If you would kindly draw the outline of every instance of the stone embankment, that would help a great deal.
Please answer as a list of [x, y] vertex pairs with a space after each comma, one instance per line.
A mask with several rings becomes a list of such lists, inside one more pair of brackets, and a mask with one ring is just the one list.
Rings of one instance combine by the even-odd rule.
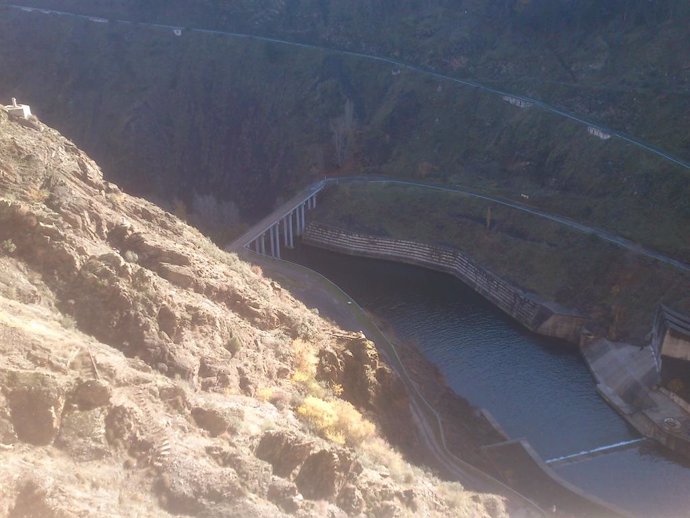
[[558, 338], [577, 344], [585, 319], [582, 315], [561, 307], [554, 303], [541, 299], [538, 295], [521, 289], [483, 267], [458, 250], [448, 247], [390, 238], [358, 234], [320, 224], [310, 223], [304, 233], [303, 240], [305, 244], [347, 254], [396, 261], [424, 267], [451, 274], [468, 285], [495, 305], [530, 330], [541, 335]]
[[[581, 351], [597, 382], [597, 389], [605, 400], [642, 434], [685, 456], [690, 458], [690, 412], [674, 398], [658, 388], [661, 348], [677, 357], [685, 357], [685, 339], [679, 333], [690, 326], [678, 314], [665, 308], [659, 313], [664, 317], [656, 319], [652, 346], [643, 348], [601, 339], [593, 341], [582, 335], [585, 317], [541, 299], [538, 295], [525, 291], [503, 279], [473, 261], [458, 250], [447, 247], [383, 237], [358, 234], [321, 224], [310, 223], [302, 236], [305, 244], [347, 254], [407, 263], [449, 273], [467, 284], [484, 297], [533, 332], [580, 344]], [[674, 331], [673, 340], [669, 339], [669, 328]], [[672, 346], [662, 347], [668, 341]]]

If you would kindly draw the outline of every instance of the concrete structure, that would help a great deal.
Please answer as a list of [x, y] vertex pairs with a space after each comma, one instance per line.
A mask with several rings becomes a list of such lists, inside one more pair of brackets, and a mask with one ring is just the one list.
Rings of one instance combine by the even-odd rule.
[[663, 357], [666, 357], [690, 361], [690, 318], [665, 306], [661, 305], [658, 309], [655, 319], [652, 332], [652, 348], [654, 352], [657, 363], [657, 369], [660, 373]]
[[521, 98], [516, 97], [507, 95], [501, 96], [504, 101], [519, 108], [524, 109], [532, 107], [533, 103], [528, 101]]
[[341, 253], [390, 260], [412, 264], [448, 273], [461, 280], [502, 310], [532, 331], [542, 335], [563, 339], [575, 344], [579, 343], [580, 333], [586, 319], [582, 315], [542, 299], [537, 295], [520, 289], [476, 263], [458, 250], [446, 247], [380, 237], [350, 233], [344, 230], [313, 223], [306, 230], [303, 240], [306, 244], [332, 250]]
[[611, 406], [615, 409], [636, 429], [642, 434], [655, 440], [690, 459], [690, 405], [671, 393], [658, 387], [659, 375], [657, 359], [652, 346], [641, 347], [600, 339], [581, 343], [581, 350], [597, 382], [597, 390]]
[[607, 140], [611, 138], [611, 134], [599, 128], [592, 126], [588, 126], [587, 131], [588, 129], [588, 133], [599, 138], [603, 140]]
[[29, 105], [17, 104], [16, 98], [12, 98], [12, 104], [6, 107], [9, 113], [12, 117], [24, 119], [29, 119], [32, 115]]
[[522, 494], [529, 495], [543, 508], [553, 510], [555, 515], [598, 517], [624, 517], [626, 513], [592, 495], [587, 494], [562, 478], [541, 459], [528, 442], [518, 439], [494, 444], [482, 447], [482, 451], [491, 462], [496, 473], [505, 483]]

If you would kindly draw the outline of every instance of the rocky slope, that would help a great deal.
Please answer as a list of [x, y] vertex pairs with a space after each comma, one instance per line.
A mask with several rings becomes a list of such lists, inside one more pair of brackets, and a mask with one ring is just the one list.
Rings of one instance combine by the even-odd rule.
[[388, 184], [355, 185], [334, 187], [320, 194], [320, 205], [310, 216], [310, 221], [363, 234], [402, 239], [456, 248], [494, 273], [518, 286], [588, 316], [588, 332], [614, 340], [647, 344], [658, 305], [665, 305], [683, 313], [690, 313], [690, 272], [647, 258], [586, 233], [579, 232], [557, 223], [485, 200], [472, 199], [462, 195]]
[[281, 516], [407, 515], [506, 516], [509, 505], [500, 497], [471, 493], [408, 464], [384, 439], [384, 432], [402, 448], [415, 446], [414, 430], [398, 424], [413, 422], [399, 381], [363, 336], [339, 331], [248, 264], [221, 251], [194, 229], [148, 202], [127, 195], [104, 178], [95, 163], [76, 146], [37, 120], [14, 121], [0, 108], [0, 516], [29, 517], [198, 515], [203, 516]]

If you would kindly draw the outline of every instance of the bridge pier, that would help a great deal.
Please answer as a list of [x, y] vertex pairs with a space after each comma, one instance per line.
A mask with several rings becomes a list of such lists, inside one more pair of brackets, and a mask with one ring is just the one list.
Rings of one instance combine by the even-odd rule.
[[270, 255], [273, 257], [280, 258], [280, 242], [279, 237], [278, 224], [275, 224], [268, 228], [270, 243]]
[[300, 205], [300, 236], [303, 234], [306, 226], [305, 223], [306, 220], [305, 215], [305, 203], [304, 203]]
[[296, 207], [295, 212], [295, 234], [297, 237], [301, 236], [302, 232], [301, 231], [301, 211], [302, 205], [300, 205]]
[[283, 228], [283, 245], [287, 248], [289, 244], [288, 237], [288, 217], [286, 216], [280, 220], [282, 224]]
[[306, 211], [316, 208], [316, 193], [313, 188], [304, 196], [307, 196], [285, 213], [278, 213], [273, 220], [268, 219], [267, 227], [259, 227], [254, 235], [253, 240], [245, 242], [244, 246], [253, 250], [260, 255], [268, 255], [281, 259], [281, 239], [283, 247], [292, 249], [295, 245], [295, 235], [302, 236], [306, 228]]

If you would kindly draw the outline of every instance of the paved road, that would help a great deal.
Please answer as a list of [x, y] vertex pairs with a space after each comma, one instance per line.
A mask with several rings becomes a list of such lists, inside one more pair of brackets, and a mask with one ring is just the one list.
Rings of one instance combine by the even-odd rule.
[[[674, 155], [658, 147], [620, 131], [606, 127], [582, 117], [536, 99], [490, 87], [477, 81], [449, 76], [429, 68], [419, 66], [390, 58], [358, 52], [250, 34], [206, 29], [190, 28], [161, 24], [136, 22], [129, 20], [115, 19], [114, 22], [134, 24], [173, 31], [179, 36], [186, 32], [194, 32], [221, 35], [231, 37], [261, 41], [301, 48], [335, 53], [388, 64], [401, 69], [405, 69], [446, 81], [475, 89], [502, 97], [509, 96], [529, 103], [535, 108], [564, 117], [579, 124], [597, 128], [612, 136], [653, 154], [690, 171], [690, 162]], [[7, 7], [21, 11], [74, 17], [84, 19], [97, 23], [103, 23], [109, 21], [102, 18], [63, 11], [36, 8], [18, 5], [8, 5]]]

